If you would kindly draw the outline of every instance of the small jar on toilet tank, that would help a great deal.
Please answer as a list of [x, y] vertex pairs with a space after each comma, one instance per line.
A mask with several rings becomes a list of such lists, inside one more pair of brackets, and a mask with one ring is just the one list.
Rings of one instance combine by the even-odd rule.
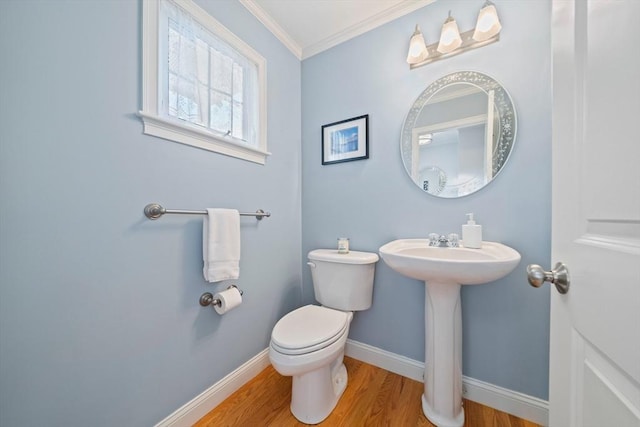
[[338, 253], [342, 254], [346, 254], [349, 253], [349, 238], [343, 237], [337, 238], [338, 242]]

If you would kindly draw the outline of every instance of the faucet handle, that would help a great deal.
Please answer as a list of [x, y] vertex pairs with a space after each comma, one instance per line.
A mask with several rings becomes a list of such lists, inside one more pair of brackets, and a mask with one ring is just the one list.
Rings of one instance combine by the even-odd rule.
[[431, 233], [428, 235], [429, 241], [429, 246], [438, 246], [439, 242], [440, 235], [436, 233]]
[[451, 247], [459, 247], [459, 235], [456, 233], [450, 233], [448, 236], [448, 246]]

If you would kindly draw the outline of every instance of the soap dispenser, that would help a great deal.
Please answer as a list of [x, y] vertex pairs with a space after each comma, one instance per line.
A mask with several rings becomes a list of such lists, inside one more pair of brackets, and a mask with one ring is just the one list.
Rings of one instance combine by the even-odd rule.
[[482, 226], [477, 224], [474, 219], [474, 213], [469, 213], [465, 215], [467, 215], [468, 219], [467, 223], [462, 225], [462, 236], [463, 246], [467, 248], [480, 249], [482, 245]]

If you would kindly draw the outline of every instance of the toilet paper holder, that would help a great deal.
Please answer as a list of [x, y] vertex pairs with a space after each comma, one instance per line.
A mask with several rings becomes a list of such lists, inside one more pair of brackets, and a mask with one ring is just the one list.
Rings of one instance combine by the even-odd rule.
[[[220, 306], [222, 302], [218, 299], [213, 298], [213, 294], [209, 292], [204, 292], [200, 297], [199, 302], [201, 306], [205, 307], [210, 305], [215, 306]], [[226, 289], [237, 288], [241, 296], [243, 295], [243, 291], [239, 289], [236, 285], [231, 285]]]

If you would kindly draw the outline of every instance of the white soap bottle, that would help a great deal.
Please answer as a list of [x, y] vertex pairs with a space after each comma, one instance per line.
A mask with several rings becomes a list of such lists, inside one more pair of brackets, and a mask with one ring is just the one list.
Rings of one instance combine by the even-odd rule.
[[465, 215], [467, 215], [468, 219], [467, 223], [462, 225], [462, 236], [463, 246], [467, 248], [479, 249], [482, 245], [482, 226], [477, 224], [474, 220], [474, 213], [469, 213]]

